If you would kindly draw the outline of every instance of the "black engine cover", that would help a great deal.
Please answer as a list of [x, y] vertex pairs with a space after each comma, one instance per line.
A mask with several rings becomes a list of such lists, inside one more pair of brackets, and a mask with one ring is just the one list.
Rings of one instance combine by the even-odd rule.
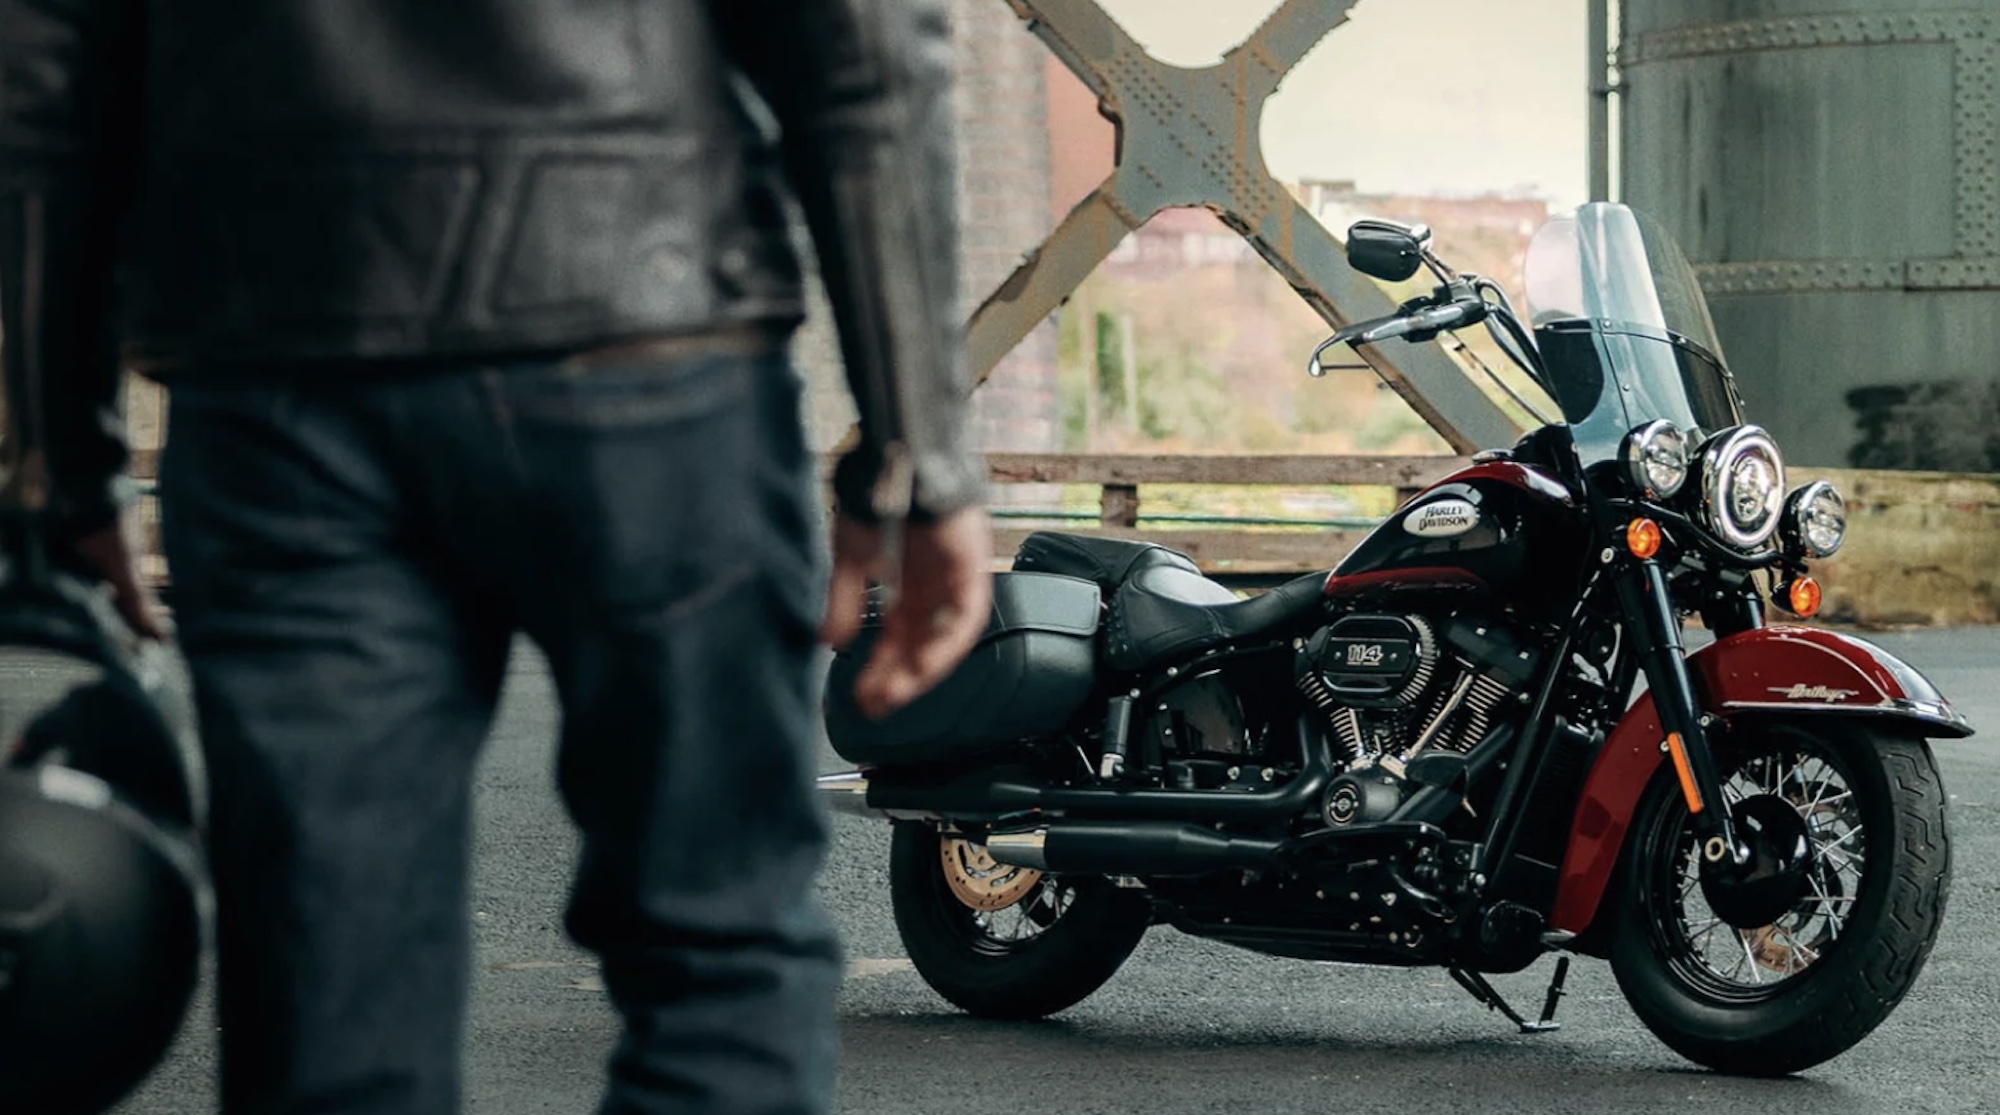
[[1429, 637], [1408, 618], [1391, 615], [1349, 615], [1317, 633], [1307, 648], [1330, 692], [1343, 703], [1358, 708], [1398, 708], [1412, 695], [1407, 692], [1427, 657], [1436, 656]]

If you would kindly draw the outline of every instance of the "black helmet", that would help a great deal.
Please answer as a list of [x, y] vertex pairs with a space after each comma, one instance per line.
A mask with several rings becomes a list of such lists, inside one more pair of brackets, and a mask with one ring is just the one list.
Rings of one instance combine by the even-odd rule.
[[172, 658], [161, 648], [126, 646], [103, 601], [78, 581], [45, 572], [29, 577], [0, 555], [0, 1111], [25, 1115], [84, 1115], [104, 1111], [124, 1098], [155, 1066], [178, 1030], [195, 985], [208, 925], [210, 893], [199, 853], [200, 802], [186, 706], [174, 691]]

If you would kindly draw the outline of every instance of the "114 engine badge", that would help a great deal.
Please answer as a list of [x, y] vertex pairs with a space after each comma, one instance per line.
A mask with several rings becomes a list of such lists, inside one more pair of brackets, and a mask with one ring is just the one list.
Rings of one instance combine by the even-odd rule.
[[1367, 644], [1353, 643], [1346, 646], [1346, 661], [1347, 665], [1370, 666], [1379, 666], [1385, 663], [1385, 647], [1381, 644]]

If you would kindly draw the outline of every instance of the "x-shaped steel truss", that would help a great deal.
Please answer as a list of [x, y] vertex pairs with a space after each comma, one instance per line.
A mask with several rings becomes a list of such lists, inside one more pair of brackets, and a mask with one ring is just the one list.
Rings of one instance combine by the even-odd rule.
[[[1355, 0], [1286, 0], [1255, 32], [1212, 65], [1198, 69], [1172, 65], [1149, 55], [1092, 0], [1005, 0], [1028, 25], [1095, 94], [1119, 133], [1115, 169], [972, 315], [968, 337], [972, 366], [981, 383], [1001, 359], [1070, 295], [1125, 237], [1165, 207], [1206, 206], [1237, 232], [1333, 327], [1390, 312], [1393, 304], [1373, 284], [1347, 266], [1342, 244], [1270, 174], [1262, 158], [1260, 124], [1265, 103], [1284, 77], [1314, 45], [1346, 20]], [[1438, 345], [1399, 345], [1395, 360], [1377, 347], [1362, 348], [1361, 357], [1460, 453], [1513, 442], [1521, 430]]]

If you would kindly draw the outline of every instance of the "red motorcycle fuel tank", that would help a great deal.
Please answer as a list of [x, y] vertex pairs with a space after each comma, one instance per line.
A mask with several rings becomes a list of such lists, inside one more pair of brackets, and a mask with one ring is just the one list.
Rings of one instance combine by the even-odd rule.
[[1585, 553], [1585, 519], [1579, 502], [1552, 473], [1526, 463], [1498, 461], [1475, 464], [1444, 478], [1404, 504], [1358, 546], [1329, 574], [1324, 594], [1333, 600], [1454, 589], [1492, 598], [1531, 619], [1547, 619], [1573, 606]]

